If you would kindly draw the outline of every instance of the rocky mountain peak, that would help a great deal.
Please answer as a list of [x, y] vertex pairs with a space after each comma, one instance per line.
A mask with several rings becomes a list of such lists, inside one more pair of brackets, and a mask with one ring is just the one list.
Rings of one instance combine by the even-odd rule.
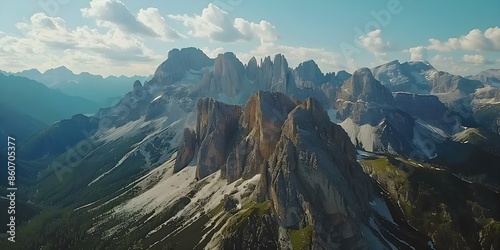
[[455, 75], [442, 71], [438, 71], [432, 78], [428, 79], [430, 84], [432, 88], [432, 93], [449, 93], [457, 91], [467, 94], [475, 93], [476, 89], [480, 88], [484, 86], [480, 81], [476, 80], [466, 79], [459, 75]]
[[46, 74], [66, 74], [71, 75], [74, 73], [66, 67], [64, 66], [59, 66], [59, 67], [49, 69], [43, 73]]
[[249, 80], [253, 81], [256, 79], [258, 68], [257, 61], [255, 57], [252, 57], [249, 61], [247, 65], [247, 76]]
[[[330, 122], [327, 114], [317, 100], [309, 98], [301, 102], [295, 102], [283, 93], [260, 91], [250, 98], [242, 111], [241, 107], [224, 104], [209, 98], [202, 98], [197, 105], [196, 141], [199, 148], [197, 154], [197, 178], [202, 178], [222, 168], [221, 176], [231, 182], [243, 177], [249, 178], [261, 173], [260, 189], [261, 197], [270, 200], [277, 217], [285, 228], [300, 228], [308, 225], [314, 227], [317, 234], [314, 241], [337, 242], [341, 245], [353, 241], [365, 242], [358, 227], [363, 213], [369, 213], [368, 201], [374, 199], [370, 181], [356, 161], [356, 152], [348, 137], [341, 127]], [[191, 159], [195, 149], [192, 132], [186, 130], [179, 151], [180, 156], [176, 162], [187, 164]], [[333, 222], [338, 219], [344, 221], [342, 226]], [[337, 235], [335, 240], [331, 235]]]
[[393, 102], [393, 97], [389, 89], [385, 88], [380, 82], [375, 79], [370, 69], [366, 68], [362, 68], [353, 73], [351, 78], [345, 81], [338, 95], [339, 99], [354, 102], [358, 101], [379, 103], [380, 104], [389, 104]]
[[337, 73], [336, 75], [339, 80], [342, 80], [342, 82], [348, 79], [353, 75], [344, 70], [342, 70], [338, 72]]
[[142, 83], [138, 80], [136, 80], [133, 85], [133, 89], [139, 89], [143, 87]]
[[227, 52], [223, 54], [219, 54], [217, 58], [215, 59], [213, 80], [214, 80], [215, 89], [219, 89], [229, 97], [234, 97], [240, 93], [241, 86], [245, 78], [245, 68], [244, 66], [235, 55], [235, 54], [231, 52]]
[[201, 179], [213, 173], [221, 168], [224, 164], [229, 153], [231, 141], [238, 128], [238, 121], [242, 110], [240, 106], [233, 105], [229, 105], [216, 101], [211, 98], [201, 98], [197, 104], [197, 116], [196, 131], [198, 151], [197, 156], [197, 167], [196, 178]]
[[313, 60], [309, 60], [298, 65], [294, 70], [295, 78], [296, 85], [301, 88], [311, 88], [315, 86], [319, 86], [321, 84], [325, 81], [325, 76], [321, 71], [318, 66]]
[[191, 47], [190, 48], [176, 49], [169, 51], [167, 60], [162, 63], [156, 70], [153, 79], [149, 82], [152, 84], [164, 84], [166, 85], [174, 83], [182, 79], [187, 71], [191, 69], [194, 70], [200, 70], [205, 67], [212, 66], [214, 61], [211, 59], [199, 49]]

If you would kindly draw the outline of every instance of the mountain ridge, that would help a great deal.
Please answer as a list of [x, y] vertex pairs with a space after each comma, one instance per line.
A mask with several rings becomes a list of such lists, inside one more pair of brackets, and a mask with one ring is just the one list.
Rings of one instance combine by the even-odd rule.
[[[33, 230], [34, 224], [27, 223], [20, 227], [20, 233], [37, 232], [25, 245], [34, 248], [49, 244], [66, 247], [84, 244], [89, 247], [142, 248], [181, 247], [189, 249], [246, 247], [250, 248], [317, 249], [325, 248], [364, 249], [372, 247], [379, 249], [431, 249], [447, 245], [434, 234], [436, 227], [419, 224], [422, 219], [430, 224], [432, 213], [421, 207], [431, 207], [432, 211], [449, 205], [446, 197], [438, 196], [435, 205], [407, 198], [428, 184], [430, 191], [413, 196], [423, 200], [429, 192], [444, 190], [426, 172], [445, 173], [457, 190], [476, 186], [488, 190], [488, 196], [495, 197], [495, 185], [485, 185], [499, 172], [489, 165], [476, 166], [469, 160], [481, 158], [495, 163], [494, 144], [476, 139], [462, 124], [444, 120], [452, 111], [456, 99], [476, 108], [480, 98], [490, 98], [490, 93], [478, 93], [474, 86], [464, 86], [453, 79], [444, 83], [443, 89], [459, 96], [446, 104], [437, 93], [395, 92], [378, 80], [372, 70], [364, 68], [350, 74], [343, 72], [323, 74], [312, 60], [292, 69], [283, 55], [264, 57], [259, 65], [254, 57], [245, 65], [232, 53], [224, 53], [212, 60], [196, 47], [172, 51], [151, 80], [129, 82], [129, 92], [114, 105], [100, 110], [93, 117], [78, 116], [59, 124], [60, 130], [78, 132], [80, 124], [91, 125], [91, 133], [62, 146], [64, 152], [48, 153], [53, 159], [39, 174], [39, 180], [25, 195], [37, 203], [56, 208], [55, 216], [35, 217], [36, 222], [51, 226], [44, 232]], [[463, 237], [470, 246], [492, 247], [499, 246], [494, 240], [498, 213], [495, 207], [479, 200], [469, 204], [462, 196], [456, 196], [462, 208], [474, 208], [488, 213], [466, 213], [466, 224], [479, 229], [455, 231], [455, 217], [438, 225], [448, 232], [454, 232], [457, 240]], [[470, 112], [491, 119], [492, 115], [471, 108]], [[445, 160], [460, 151], [458, 164]], [[38, 138], [63, 137], [53, 131]], [[433, 67], [426, 64], [408, 63], [408, 67]], [[60, 235], [58, 243], [50, 243], [50, 235]], [[82, 152], [81, 143], [90, 144], [90, 150]], [[67, 227], [84, 236], [76, 239]], [[384, 155], [391, 160], [385, 165], [380, 165]], [[435, 143], [435, 151], [422, 142]], [[359, 163], [363, 159], [369, 161], [370, 167]], [[470, 146], [465, 140], [476, 140]], [[417, 108], [425, 103], [425, 111]], [[400, 196], [392, 190], [402, 190]], [[39, 156], [48, 155], [41, 150]], [[486, 237], [483, 242], [479, 232]]]

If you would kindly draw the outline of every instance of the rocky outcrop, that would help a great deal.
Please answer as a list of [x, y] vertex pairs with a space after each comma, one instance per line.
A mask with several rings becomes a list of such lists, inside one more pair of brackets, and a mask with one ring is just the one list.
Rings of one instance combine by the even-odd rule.
[[[338, 125], [331, 123], [320, 102], [311, 98], [301, 101], [295, 101], [281, 93], [260, 91], [249, 99], [242, 112], [238, 106], [225, 105], [209, 98], [201, 99], [198, 104], [198, 113], [196, 129], [197, 143], [199, 147], [197, 154], [197, 178], [201, 179], [221, 168], [221, 177], [232, 183], [240, 178], [249, 179], [260, 173], [260, 182], [257, 188], [257, 201], [261, 204], [269, 204], [271, 209], [260, 212], [254, 217], [250, 216], [255, 222], [264, 219], [265, 228], [276, 227], [268, 238], [271, 245], [278, 244], [277, 230], [282, 230], [280, 234], [287, 234], [286, 230], [295, 230], [307, 228], [311, 232], [309, 244], [314, 249], [334, 247], [344, 249], [363, 249], [374, 244], [383, 248], [388, 243], [378, 240], [379, 234], [375, 231], [370, 230], [371, 226], [367, 220], [373, 212], [369, 203], [376, 195], [370, 180], [356, 161], [356, 151], [345, 131]], [[252, 232], [263, 230], [261, 223], [250, 223], [248, 228], [236, 225], [236, 233], [223, 240], [222, 245], [251, 244], [248, 240]], [[182, 158], [179, 162], [187, 162], [190, 157], [184, 158], [186, 148], [193, 149], [182, 145], [178, 152]], [[190, 136], [188, 132], [183, 141], [188, 141]]]
[[196, 145], [196, 132], [188, 128], [185, 128], [183, 134], [182, 140], [179, 144], [177, 156], [175, 162], [174, 169], [174, 173], [175, 173], [181, 170], [187, 166], [192, 160], [195, 155]]
[[149, 91], [136, 82], [132, 91], [126, 94], [117, 104], [112, 107], [102, 109], [97, 113], [96, 117], [103, 119], [104, 117], [106, 121], [108, 121], [102, 129], [108, 129], [112, 127], [118, 127], [123, 125], [128, 122], [140, 119], [142, 115], [143, 115], [147, 112], [152, 100], [152, 96]]
[[256, 89], [261, 90], [268, 90], [285, 93], [291, 89], [291, 87], [295, 85], [293, 78], [286, 59], [282, 54], [277, 54], [272, 61], [270, 56], [265, 57], [260, 63], [260, 66], [257, 66], [256, 60], [252, 59], [250, 60], [246, 69], [248, 80], [254, 81], [254, 85]]
[[321, 71], [318, 66], [313, 60], [309, 60], [300, 64], [297, 68], [294, 69], [295, 82], [297, 87], [302, 88], [313, 88], [319, 86], [325, 82], [325, 77]]
[[458, 91], [468, 94], [474, 93], [476, 89], [483, 87], [483, 85], [480, 81], [467, 79], [462, 77], [462, 76], [450, 74], [446, 72], [440, 71], [428, 80], [431, 86], [431, 93], [447, 93], [451, 92]]
[[382, 107], [389, 107], [395, 102], [391, 92], [377, 81], [373, 76], [370, 70], [366, 68], [362, 68], [354, 73], [351, 78], [344, 82], [337, 94], [336, 108], [337, 108], [340, 120], [344, 120], [350, 117], [358, 124], [369, 124], [374, 125], [379, 123], [383, 117]]
[[374, 77], [371, 72], [368, 68], [363, 68], [358, 70], [343, 84], [340, 92], [337, 97], [342, 100], [351, 102], [355, 102], [360, 101], [377, 103], [385, 105], [386, 104], [392, 104], [394, 101], [393, 97], [390, 91], [382, 85]]
[[150, 86], [151, 85], [159, 84], [160, 85], [168, 85], [176, 82], [182, 79], [188, 70], [200, 70], [205, 67], [212, 66], [213, 64], [213, 60], [209, 58], [199, 49], [190, 47], [192, 48], [174, 49], [168, 52], [168, 59], [159, 66], [156, 70], [152, 81], [148, 82]]
[[[417, 109], [418, 104], [413, 102], [415, 100], [408, 100], [403, 109], [399, 109], [397, 105], [403, 103], [402, 99], [407, 96], [399, 96], [399, 103], [397, 103], [391, 92], [378, 81], [374, 78], [369, 69], [364, 68], [355, 72], [351, 78], [347, 80], [338, 92], [336, 106], [338, 112], [337, 117], [344, 122], [340, 124], [347, 132], [353, 144], [365, 150], [375, 152], [382, 152], [403, 155], [408, 157], [416, 152], [420, 152], [419, 145], [414, 144], [420, 141], [415, 133], [416, 123], [415, 118], [411, 115], [404, 111], [405, 108], [416, 115], [421, 115]], [[422, 128], [423, 133], [426, 137], [428, 133], [426, 128]]]
[[240, 93], [241, 86], [245, 78], [245, 69], [243, 65], [236, 57], [232, 52], [226, 52], [228, 53], [221, 54], [215, 59], [214, 68], [213, 78], [212, 80], [213, 88], [221, 91], [230, 97], [234, 97]]
[[245, 106], [245, 109], [240, 120], [242, 129], [238, 136], [237, 143], [230, 153], [226, 163], [222, 170], [222, 176], [229, 181], [233, 181], [243, 177], [249, 178], [259, 173], [266, 173], [266, 165], [265, 161], [270, 156], [281, 133], [281, 127], [288, 113], [295, 107], [295, 103], [291, 101], [289, 97], [281, 93], [273, 93], [260, 91], [250, 98]]
[[138, 80], [136, 80], [133, 85], [133, 89], [134, 91], [137, 90], [141, 90], [143, 87], [142, 83]]
[[198, 149], [197, 156], [197, 163], [196, 178], [201, 179], [213, 173], [221, 168], [226, 161], [230, 148], [231, 142], [238, 128], [238, 120], [241, 114], [241, 106], [223, 104], [211, 98], [203, 98], [198, 101], [197, 106], [197, 117], [196, 132]]
[[372, 69], [374, 77], [378, 80], [385, 86], [394, 92], [428, 93], [431, 91], [431, 86], [427, 81], [427, 77], [432, 76], [436, 70], [427, 62], [422, 61], [401, 63], [396, 60], [376, 67]]
[[284, 55], [278, 54], [279, 55], [275, 55], [273, 63], [272, 77], [271, 90], [280, 92], [285, 93], [287, 92], [289, 79], [289, 70], [288, 63]]
[[337, 81], [341, 84], [342, 84], [352, 76], [353, 75], [349, 73], [344, 70], [340, 70], [342, 71], [337, 72], [336, 77]]
[[252, 81], [256, 80], [258, 74], [259, 68], [257, 64], [257, 61], [255, 57], [252, 57], [249, 61], [246, 68], [247, 78]]
[[318, 102], [313, 99], [308, 99], [291, 111], [283, 125], [282, 134], [269, 161], [270, 170], [269, 195], [278, 218], [285, 227], [300, 228], [306, 225], [314, 225], [316, 233], [315, 246], [322, 247], [335, 245], [341, 248], [363, 248], [367, 246], [360, 229], [360, 218], [369, 206], [366, 201], [371, 200], [373, 194], [368, 180], [356, 162], [355, 151], [347, 135], [338, 125], [332, 124]]

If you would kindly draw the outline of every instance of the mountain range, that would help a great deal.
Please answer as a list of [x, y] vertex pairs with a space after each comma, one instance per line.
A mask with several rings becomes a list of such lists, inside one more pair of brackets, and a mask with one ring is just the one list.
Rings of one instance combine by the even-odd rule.
[[0, 103], [10, 108], [12, 112], [17, 112], [31, 117], [46, 125], [50, 125], [56, 121], [63, 119], [68, 118], [77, 113], [91, 114], [95, 112], [99, 109], [99, 105], [86, 99], [79, 97], [70, 96], [49, 88], [38, 82], [24, 77], [12, 76], [6, 76], [0, 73]]
[[111, 106], [130, 90], [129, 84], [127, 83], [137, 80], [143, 81], [149, 78], [146, 76], [134, 76], [130, 77], [124, 76], [113, 76], [103, 77], [99, 75], [95, 75], [85, 72], [78, 74], [76, 74], [64, 66], [60, 66], [60, 67], [49, 69], [42, 73], [36, 69], [25, 70], [20, 72], [14, 73], [0, 72], [6, 75], [25, 77], [32, 80], [42, 83], [48, 87], [59, 91], [67, 95], [81, 97], [97, 103], [101, 107]]
[[497, 166], [500, 156], [500, 103], [494, 70], [464, 77], [437, 70], [427, 62], [391, 62], [371, 69], [362, 68], [350, 74], [344, 71], [324, 74], [314, 61], [307, 61], [291, 69], [284, 55], [268, 56], [258, 61], [255, 57], [243, 64], [231, 51], [211, 59], [197, 48], [173, 49], [148, 81], [134, 80], [128, 83], [128, 92], [112, 106], [102, 108], [93, 115], [74, 115], [40, 130], [19, 147], [20, 175], [33, 178], [22, 182], [20, 198], [36, 207], [18, 227], [18, 236], [26, 240], [19, 245], [24, 249], [54, 248], [131, 249], [500, 249], [500, 171]]

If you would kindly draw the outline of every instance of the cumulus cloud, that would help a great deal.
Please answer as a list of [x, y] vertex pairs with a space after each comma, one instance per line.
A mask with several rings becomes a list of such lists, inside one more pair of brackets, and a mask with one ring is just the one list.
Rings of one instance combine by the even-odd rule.
[[378, 58], [380, 59], [385, 56], [387, 52], [391, 50], [392, 48], [391, 44], [382, 37], [382, 33], [380, 29], [379, 29], [372, 31], [365, 35], [358, 38], [358, 41], [361, 46], [372, 53]]
[[463, 56], [463, 60], [467, 63], [474, 64], [491, 64], [492, 62], [488, 60], [482, 55], [475, 54], [473, 55], [467, 54]]
[[430, 59], [430, 63], [437, 69], [448, 72], [453, 74], [464, 75], [471, 74], [474, 72], [471, 72], [471, 68], [466, 65], [462, 64], [461, 64], [455, 60], [452, 56], [446, 56], [439, 54], [436, 55]]
[[468, 51], [500, 51], [500, 27], [488, 28], [484, 33], [477, 29], [472, 30], [466, 35], [464, 35], [458, 38], [450, 38], [446, 41], [440, 41], [433, 38], [429, 40], [429, 44], [428, 48], [432, 50], [443, 51], [463, 50]]
[[117, 28], [126, 33], [141, 35], [151, 37], [161, 38], [164, 40], [171, 40], [180, 38], [183, 36], [173, 29], [167, 26], [164, 19], [156, 8], [141, 9], [136, 17], [127, 7], [124, 3], [119, 0], [92, 0], [90, 3], [90, 7], [81, 9], [83, 16], [96, 19], [98, 25], [110, 28]]
[[262, 42], [270, 42], [275, 41], [278, 37], [275, 27], [268, 22], [263, 20], [258, 23], [250, 22], [241, 18], [231, 19], [229, 14], [213, 4], [209, 4], [208, 7], [203, 9], [201, 15], [168, 15], [169, 18], [183, 22], [184, 26], [190, 29], [188, 33], [194, 37], [203, 38], [207, 38], [213, 41], [223, 42], [248, 41], [258, 37]]
[[410, 48], [408, 51], [410, 54], [410, 60], [413, 61], [418, 61], [427, 60], [427, 50], [425, 47], [421, 46], [417, 46], [417, 47]]
[[211, 58], [215, 58], [220, 54], [224, 53], [225, 51], [225, 49], [221, 47], [219, 47], [214, 49], [210, 49], [207, 47], [203, 47], [205, 48], [201, 48], [201, 49], [207, 56]]
[[[77, 27], [73, 29], [67, 28], [64, 20], [58, 17], [50, 17], [43, 13], [36, 13], [26, 22], [18, 23], [17, 27], [23, 30], [24, 37], [6, 35], [0, 36], [0, 44], [2, 56], [4, 60], [0, 63], [0, 67], [11, 70], [31, 68], [35, 65], [40, 69], [46, 69], [63, 64], [69, 67], [76, 69], [85, 67], [84, 63], [89, 62], [88, 66], [96, 71], [105, 70], [109, 72], [110, 68], [125, 63], [132, 65], [148, 65], [161, 60], [163, 56], [159, 56], [150, 49], [140, 40], [117, 29], [112, 29], [102, 33], [95, 29], [85, 26]], [[135, 66], [126, 69], [122, 68], [115, 72], [129, 74], [133, 72], [137, 74], [139, 70], [144, 70], [147, 66], [139, 67]], [[94, 67], [100, 64], [104, 67]]]

